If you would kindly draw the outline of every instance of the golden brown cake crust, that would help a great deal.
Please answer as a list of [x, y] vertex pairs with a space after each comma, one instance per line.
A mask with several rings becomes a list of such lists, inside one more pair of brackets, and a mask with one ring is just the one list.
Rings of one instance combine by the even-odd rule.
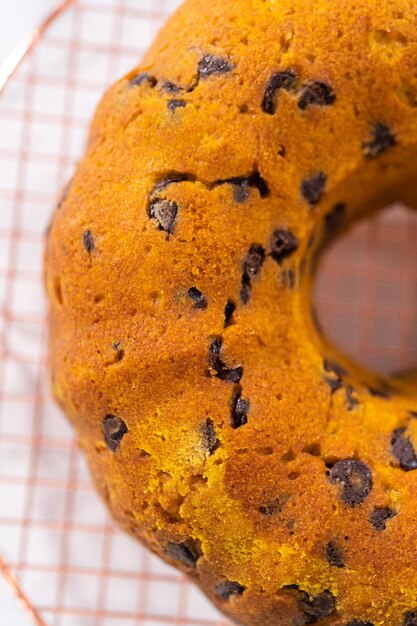
[[414, 204], [417, 143], [417, 13], [412, 0], [210, 0], [188, 0], [164, 28], [142, 63], [107, 92], [97, 110], [85, 155], [54, 217], [47, 245], [46, 272], [50, 309], [51, 362], [54, 394], [76, 428], [97, 484], [118, 523], [169, 562], [189, 573], [223, 612], [248, 626], [295, 626], [314, 623], [338, 626], [415, 626], [417, 622], [417, 452], [416, 400], [405, 382], [377, 380], [338, 357], [319, 335], [312, 321], [310, 298], [312, 273], [322, 244], [358, 217], [397, 199]]

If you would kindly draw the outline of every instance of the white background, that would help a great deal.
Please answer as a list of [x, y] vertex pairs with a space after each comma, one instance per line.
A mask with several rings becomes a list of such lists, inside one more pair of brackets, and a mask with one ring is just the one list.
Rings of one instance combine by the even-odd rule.
[[[4, 60], [8, 54], [19, 41], [30, 33], [37, 25], [57, 4], [57, 0], [0, 0], [0, 65]], [[14, 600], [6, 589], [2, 579], [0, 581], [0, 626], [32, 626], [31, 621], [26, 617], [21, 609], [16, 609]]]
[[0, 60], [2, 62], [8, 53], [19, 40], [27, 35], [36, 27], [40, 20], [58, 4], [60, 0], [0, 0]]

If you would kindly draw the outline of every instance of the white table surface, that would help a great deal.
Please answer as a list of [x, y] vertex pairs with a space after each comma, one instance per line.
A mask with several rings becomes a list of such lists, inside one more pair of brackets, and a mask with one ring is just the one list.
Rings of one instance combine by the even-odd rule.
[[1, 34], [0, 41], [0, 61], [3, 61], [12, 48], [39, 23], [43, 16], [47, 15], [59, 2], [59, 0], [0, 0], [0, 30]]
[[[0, 63], [2, 63], [8, 54], [19, 41], [33, 30], [42, 18], [52, 9], [57, 5], [57, 0], [0, 0]], [[0, 576], [0, 626], [33, 626], [31, 622], [20, 608], [16, 608], [15, 602]]]
[[4, 585], [2, 580], [0, 580], [0, 624], [7, 626], [34, 626], [26, 616], [22, 609], [17, 608], [14, 600], [9, 592]]

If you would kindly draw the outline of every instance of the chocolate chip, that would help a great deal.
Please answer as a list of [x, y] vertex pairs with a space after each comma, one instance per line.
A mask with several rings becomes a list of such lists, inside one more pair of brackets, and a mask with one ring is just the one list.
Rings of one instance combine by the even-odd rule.
[[341, 484], [341, 498], [347, 504], [352, 507], [362, 503], [368, 496], [372, 488], [372, 475], [367, 465], [361, 461], [356, 459], [345, 459], [335, 463], [329, 473], [329, 479], [332, 484]]
[[264, 262], [265, 258], [265, 250], [261, 245], [257, 244], [252, 244], [246, 256], [245, 260], [243, 264], [243, 273], [247, 275], [251, 279], [255, 277], [259, 272]]
[[251, 285], [251, 281], [259, 272], [265, 260], [265, 251], [263, 247], [258, 244], [252, 244], [243, 263], [242, 284], [240, 295], [243, 304], [247, 304], [250, 298]]
[[356, 393], [355, 389], [350, 385], [346, 385], [345, 391], [346, 395], [346, 401], [348, 410], [352, 410], [357, 406], [359, 405], [359, 401], [353, 395], [353, 393]]
[[342, 551], [335, 541], [333, 540], [326, 545], [326, 556], [328, 561], [330, 565], [340, 568], [344, 568], [344, 555]]
[[218, 185], [228, 183], [232, 184], [234, 187], [233, 193], [235, 201], [240, 203], [245, 201], [249, 196], [249, 188], [253, 188], [257, 189], [262, 200], [270, 195], [270, 190], [267, 182], [257, 170], [254, 170], [250, 176], [233, 177], [229, 179], [216, 181], [214, 184]]
[[125, 434], [128, 433], [128, 429], [124, 420], [117, 416], [112, 414], [108, 414], [104, 417], [103, 424], [103, 429], [104, 439], [106, 443], [108, 448], [113, 452], [117, 452], [119, 450], [121, 442]]
[[333, 614], [336, 609], [336, 601], [334, 595], [329, 590], [325, 590], [320, 594], [316, 596], [310, 596], [304, 592], [303, 597], [299, 602], [300, 609], [302, 610], [306, 618], [306, 623], [311, 624], [315, 623], [321, 618], [327, 617]]
[[174, 225], [175, 224], [178, 211], [178, 206], [175, 201], [157, 199], [151, 202], [149, 209], [149, 217], [156, 219], [159, 225], [159, 229], [171, 234], [173, 233]]
[[93, 250], [94, 250], [95, 244], [94, 238], [91, 231], [90, 230], [86, 230], [83, 235], [82, 239], [84, 248], [90, 255]]
[[143, 73], [139, 73], [132, 78], [130, 79], [129, 84], [132, 86], [139, 86], [146, 82], [152, 87], [154, 87], [157, 83], [157, 81], [155, 77], [145, 72], [141, 72]]
[[336, 98], [335, 94], [331, 86], [324, 82], [318, 81], [307, 81], [302, 87], [298, 105], [301, 110], [305, 110], [309, 105], [328, 106], [333, 104]]
[[272, 257], [276, 262], [281, 263], [286, 258], [294, 253], [298, 248], [299, 243], [297, 237], [288, 229], [277, 229], [273, 231], [270, 243]]
[[241, 595], [246, 589], [246, 587], [237, 582], [233, 581], [228, 581], [223, 583], [218, 584], [215, 589], [216, 595], [220, 598], [224, 600], [228, 600], [232, 596]]
[[371, 622], [359, 620], [353, 620], [346, 624], [346, 626], [375, 626]]
[[231, 425], [234, 430], [248, 423], [249, 402], [241, 397], [241, 390], [239, 387], [233, 394], [231, 404]]
[[216, 373], [212, 374], [212, 375], [216, 376], [222, 380], [235, 383], [239, 382], [243, 374], [243, 367], [239, 366], [229, 369], [224, 363], [221, 357], [223, 341], [221, 337], [215, 337], [211, 343], [209, 353], [209, 370]]
[[262, 110], [269, 115], [273, 115], [275, 112], [277, 107], [276, 100], [276, 94], [279, 89], [283, 89], [290, 90], [294, 85], [296, 81], [296, 73], [292, 70], [289, 70], [272, 74], [266, 86], [262, 103]]
[[240, 179], [238, 182], [234, 183], [233, 194], [234, 200], [238, 203], [242, 203], [248, 199], [249, 195], [249, 186], [248, 179]]
[[330, 388], [331, 391], [333, 392], [337, 390], [343, 386], [343, 381], [339, 379], [329, 378], [331, 377], [325, 377], [324, 379], [327, 384]]
[[301, 184], [301, 193], [304, 199], [308, 201], [311, 206], [318, 204], [324, 192], [325, 184], [326, 186], [327, 176], [322, 172], [320, 172], [309, 178], [304, 180]]
[[224, 312], [225, 318], [224, 327], [226, 327], [232, 324], [233, 322], [232, 318], [233, 314], [236, 309], [236, 306], [234, 302], [230, 299], [229, 298], [226, 304]]
[[300, 590], [299, 585], [292, 584], [290, 585], [285, 585], [283, 589], [289, 590], [290, 594], [298, 596], [298, 601], [299, 607], [304, 614], [305, 624], [312, 624], [317, 622], [321, 618], [331, 616], [336, 610], [336, 600], [333, 594], [328, 589], [316, 596], [310, 595], [304, 591]]
[[209, 353], [209, 367], [217, 371], [221, 367], [223, 367], [223, 363], [220, 356], [222, 349], [223, 341], [221, 337], [215, 337], [211, 343]]
[[199, 289], [195, 287], [191, 287], [188, 291], [188, 295], [193, 302], [194, 302], [194, 308], [197, 309], [206, 309], [208, 305], [208, 303], [207, 299]]
[[324, 369], [328, 372], [333, 372], [336, 376], [340, 378], [347, 375], [348, 374], [347, 370], [336, 362], [332, 360], [328, 359], [324, 359], [323, 364]]
[[406, 612], [404, 615], [402, 626], [417, 626], [417, 609], [414, 609], [416, 610]]
[[326, 371], [335, 376], [336, 377], [326, 376], [324, 378], [325, 382], [327, 383], [331, 390], [333, 392], [337, 390], [343, 386], [342, 376], [347, 374], [346, 370], [331, 360], [325, 359], [323, 362], [323, 366]]
[[325, 229], [327, 234], [330, 234], [335, 231], [339, 229], [343, 221], [346, 211], [346, 205], [342, 203], [338, 203], [332, 208], [330, 212], [325, 215]]
[[168, 109], [174, 112], [177, 108], [185, 108], [187, 104], [185, 100], [179, 99], [169, 99], [167, 103]]
[[207, 54], [200, 59], [198, 66], [198, 75], [200, 79], [204, 79], [215, 74], [224, 74], [232, 71], [233, 67], [230, 61], [221, 57], [215, 55]]
[[390, 130], [388, 126], [382, 123], [376, 123], [371, 130], [371, 135], [372, 139], [368, 142], [363, 142], [363, 152], [366, 157], [371, 159], [376, 157], [391, 147], [396, 146], [396, 139]]
[[121, 347], [121, 346], [120, 342], [115, 342], [112, 347], [117, 353], [117, 361], [121, 361], [124, 357], [124, 351]]
[[250, 281], [247, 275], [243, 275], [242, 278], [242, 285], [240, 291], [240, 298], [242, 302], [244, 305], [248, 304], [249, 300], [250, 300], [251, 286]]
[[379, 532], [381, 532], [386, 529], [386, 524], [385, 522], [394, 517], [397, 513], [393, 509], [387, 508], [375, 508], [371, 514], [370, 520], [375, 529]]
[[402, 427], [393, 431], [391, 439], [391, 449], [392, 453], [399, 463], [401, 468], [406, 471], [409, 471], [417, 469], [417, 456], [410, 438], [405, 436], [406, 428]]
[[166, 547], [166, 554], [173, 559], [189, 567], [194, 568], [200, 556], [195, 543], [191, 538], [185, 542], [177, 543], [169, 542]]
[[262, 515], [268, 517], [272, 516], [277, 513], [281, 512], [281, 506], [279, 500], [276, 500], [272, 502], [264, 505], [261, 505], [258, 510]]
[[203, 445], [208, 451], [210, 456], [215, 452], [219, 448], [220, 443], [216, 435], [215, 427], [213, 421], [209, 418], [207, 418], [204, 423], [202, 427], [202, 431]]
[[266, 504], [260, 506], [258, 510], [264, 516], [269, 517], [277, 514], [281, 512], [290, 499], [291, 496], [289, 494], [283, 493], [278, 498], [273, 501]]
[[184, 90], [183, 89], [183, 88], [170, 81], [166, 81], [161, 85], [161, 89], [169, 93], [178, 93]]
[[388, 389], [379, 388], [373, 387], [368, 387], [368, 390], [371, 395], [375, 397], [380, 397], [385, 399], [390, 398], [392, 394], [390, 390]]

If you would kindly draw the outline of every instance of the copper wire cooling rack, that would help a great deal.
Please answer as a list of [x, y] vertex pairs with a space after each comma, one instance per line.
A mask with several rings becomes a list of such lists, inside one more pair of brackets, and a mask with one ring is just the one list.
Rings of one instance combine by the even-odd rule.
[[[28, 40], [15, 51], [0, 76], [0, 128], [0, 571], [21, 606], [38, 626], [147, 626], [181, 624], [200, 626], [228, 626], [226, 622], [185, 577], [157, 559], [115, 528], [93, 489], [83, 458], [79, 453], [72, 430], [53, 403], [47, 387], [45, 309], [42, 281], [43, 238], [57, 195], [71, 175], [82, 149], [92, 112], [105, 87], [137, 62], [177, 0], [69, 0]], [[417, 364], [416, 286], [417, 282], [417, 216], [398, 207], [366, 224], [360, 225], [326, 256], [317, 284], [317, 304], [325, 328], [347, 353], [360, 355], [364, 362], [385, 372]]]

